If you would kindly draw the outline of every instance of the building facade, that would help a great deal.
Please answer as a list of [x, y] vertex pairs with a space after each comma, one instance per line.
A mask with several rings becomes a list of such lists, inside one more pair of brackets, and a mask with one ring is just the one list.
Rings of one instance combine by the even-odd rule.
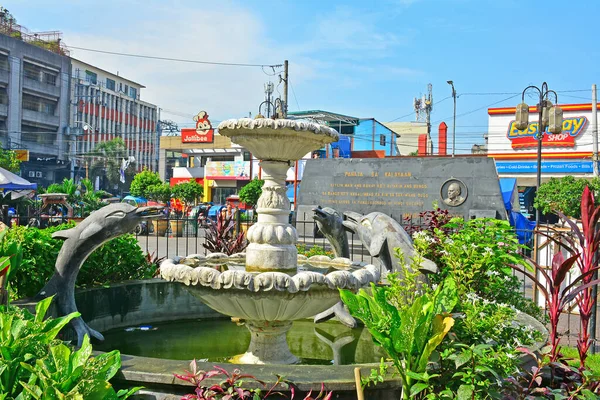
[[69, 57], [26, 42], [17, 36], [13, 37], [0, 33], [0, 140], [4, 149], [22, 150], [26, 160], [21, 167], [21, 176], [42, 186], [47, 186], [70, 175], [69, 154], [72, 144], [69, 134], [69, 104], [71, 65]]
[[429, 134], [427, 123], [423, 122], [388, 122], [382, 124], [396, 134], [395, 145], [396, 145], [397, 155], [404, 156], [429, 155], [433, 155], [433, 143]]
[[[488, 127], [488, 156], [495, 159], [497, 171], [500, 178], [515, 178], [521, 199], [521, 211], [531, 213], [537, 178], [537, 150], [538, 142], [535, 137], [538, 127], [537, 117], [538, 112], [536, 107], [530, 107], [529, 126], [524, 130], [518, 130], [515, 126], [515, 107], [488, 109], [489, 120]], [[592, 154], [593, 150], [592, 121], [592, 104], [566, 104], [560, 106], [563, 110], [563, 131], [559, 134], [544, 133], [542, 143], [542, 162], [541, 175], [542, 183], [553, 177], [559, 178], [568, 175], [589, 179], [593, 178], [593, 167]]]
[[71, 155], [78, 175], [82, 175], [81, 171], [87, 159], [86, 154], [91, 152], [97, 144], [117, 138], [122, 138], [128, 150], [128, 155], [134, 157], [137, 170], [148, 169], [157, 172], [158, 164], [159, 138], [157, 134], [158, 111], [157, 106], [141, 100], [140, 93], [144, 86], [133, 81], [78, 60], [71, 59], [72, 65], [71, 122], [71, 131], [76, 138], [76, 144]]

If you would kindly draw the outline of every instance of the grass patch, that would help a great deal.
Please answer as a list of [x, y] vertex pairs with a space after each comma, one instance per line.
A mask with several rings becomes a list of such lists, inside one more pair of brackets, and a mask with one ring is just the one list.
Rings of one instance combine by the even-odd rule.
[[[566, 358], [573, 359], [568, 361], [569, 365], [579, 367], [579, 356], [577, 348], [571, 347], [562, 347], [561, 350], [562, 353]], [[597, 374], [600, 374], [600, 354], [588, 354], [586, 361], [587, 367]]]

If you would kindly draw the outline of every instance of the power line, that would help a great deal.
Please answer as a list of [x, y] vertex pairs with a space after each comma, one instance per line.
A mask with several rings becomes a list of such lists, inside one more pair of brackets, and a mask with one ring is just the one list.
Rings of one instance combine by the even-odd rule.
[[298, 102], [295, 92], [294, 88], [291, 81], [289, 77], [288, 76], [288, 81], [289, 81], [292, 92], [293, 95], [297, 106], [298, 111], [300, 111], [299, 103]]
[[207, 61], [184, 59], [146, 55], [129, 53], [122, 53], [96, 49], [92, 49], [73, 46], [68, 46], [68, 48], [92, 52], [137, 58], [152, 59], [165, 61], [169, 61], [189, 63], [208, 65], [233, 66], [244, 67], [269, 67], [273, 68], [282, 66], [282, 64], [262, 64], [240, 63], [221, 62]]

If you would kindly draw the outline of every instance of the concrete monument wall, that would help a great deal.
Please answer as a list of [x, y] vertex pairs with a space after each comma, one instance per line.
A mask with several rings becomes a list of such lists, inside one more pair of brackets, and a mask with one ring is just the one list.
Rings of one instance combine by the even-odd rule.
[[420, 212], [433, 209], [435, 203], [442, 209], [447, 209], [453, 215], [462, 216], [467, 219], [474, 217], [489, 217], [505, 219], [506, 214], [493, 158], [465, 156], [461, 157], [404, 157], [380, 159], [311, 159], [306, 165], [299, 194], [298, 219], [304, 212], [308, 217], [314, 206], [330, 207], [340, 211], [353, 211], [365, 214], [375, 211], [379, 211], [389, 215], [399, 221], [404, 217], [409, 216], [417, 217]]

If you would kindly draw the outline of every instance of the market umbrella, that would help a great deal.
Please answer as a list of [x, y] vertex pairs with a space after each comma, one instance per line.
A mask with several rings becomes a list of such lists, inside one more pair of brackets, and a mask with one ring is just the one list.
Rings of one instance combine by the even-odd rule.
[[0, 168], [0, 188], [3, 192], [4, 195], [11, 193], [11, 198], [15, 199], [29, 193], [32, 190], [37, 190], [37, 183], [32, 183], [21, 177], [5, 169]]

